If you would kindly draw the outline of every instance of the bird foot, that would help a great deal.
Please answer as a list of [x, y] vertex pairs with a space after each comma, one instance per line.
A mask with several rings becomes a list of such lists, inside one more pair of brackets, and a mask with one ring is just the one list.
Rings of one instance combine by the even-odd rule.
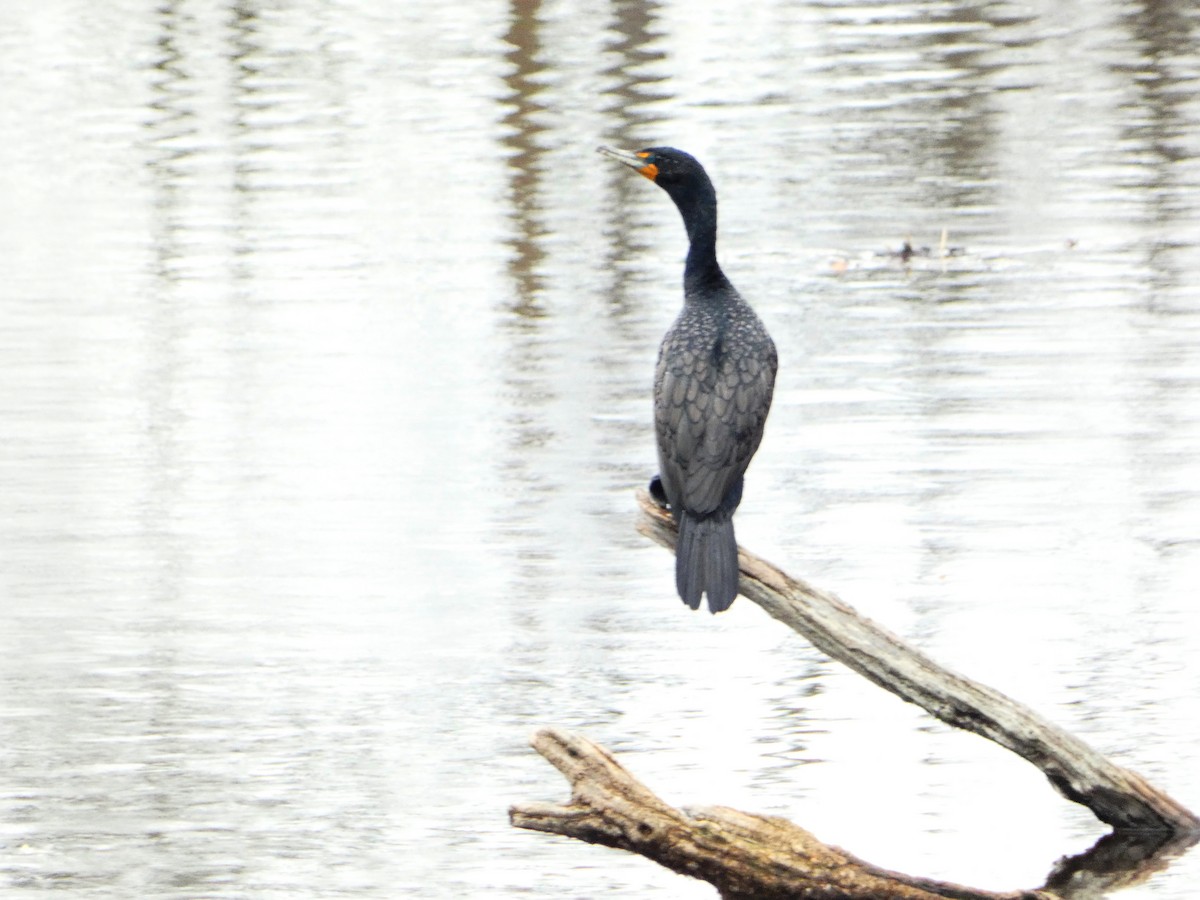
[[651, 478], [647, 489], [654, 500], [662, 509], [669, 509], [669, 503], [662, 484], [661, 476], [657, 474]]

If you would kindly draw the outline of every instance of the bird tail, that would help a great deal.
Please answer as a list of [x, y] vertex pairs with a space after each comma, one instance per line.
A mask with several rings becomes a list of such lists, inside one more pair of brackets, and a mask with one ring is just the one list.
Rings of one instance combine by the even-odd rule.
[[709, 610], [714, 614], [725, 610], [731, 606], [738, 592], [739, 569], [737, 545], [731, 516], [720, 512], [702, 518], [682, 509], [679, 521], [679, 531], [676, 552], [676, 582], [678, 593], [685, 603], [694, 610], [699, 608], [702, 594], [707, 594]]

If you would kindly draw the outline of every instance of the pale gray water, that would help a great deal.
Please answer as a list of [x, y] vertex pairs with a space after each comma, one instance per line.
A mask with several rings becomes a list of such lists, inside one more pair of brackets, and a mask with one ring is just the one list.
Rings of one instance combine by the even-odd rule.
[[[692, 614], [673, 597], [670, 556], [633, 533], [633, 490], [653, 472], [648, 390], [656, 343], [677, 309], [684, 238], [675, 209], [651, 184], [593, 154], [595, 145], [678, 144], [706, 162], [722, 196], [724, 266], [773, 331], [782, 365], [775, 408], [737, 522], [743, 544], [841, 596], [944, 661], [1033, 705], [1192, 806], [1200, 804], [1200, 12], [1190, 3], [497, 3], [8, 2], [0, 13], [0, 423], [0, 895], [105, 898], [712, 897], [712, 890], [630, 856], [509, 828], [510, 802], [566, 797], [563, 780], [525, 745], [534, 727], [561, 724], [605, 742], [667, 800], [780, 814], [880, 865], [997, 889], [1038, 886], [1057, 857], [1086, 849], [1105, 830], [1008, 753], [940, 725], [836, 666], [742, 599], [723, 617]], [[1195, 853], [1121, 897], [1193, 898], [1200, 876]], [[903, 263], [882, 254], [911, 239], [936, 251], [943, 228], [958, 254]]]

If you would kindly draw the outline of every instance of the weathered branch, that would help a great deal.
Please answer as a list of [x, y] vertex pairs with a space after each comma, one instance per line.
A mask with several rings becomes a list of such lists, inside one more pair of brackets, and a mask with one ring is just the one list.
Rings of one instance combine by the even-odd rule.
[[[1036, 765], [1064, 797], [1087, 806], [1098, 818], [1119, 830], [1152, 831], [1188, 836], [1200, 836], [1200, 818], [1151, 785], [1140, 776], [1109, 761], [1091, 747], [1005, 695], [944, 668], [835, 597], [785, 573], [740, 547], [740, 593], [807, 638], [814, 646], [884, 688], [917, 705], [944, 722], [988, 738]], [[677, 534], [673, 519], [643, 490], [637, 495], [642, 514], [637, 530], [668, 548], [673, 548]]]
[[567, 836], [641, 854], [676, 872], [710, 882], [726, 900], [799, 900], [804, 897], [831, 900], [1045, 900], [1058, 895], [1042, 892], [993, 893], [905, 875], [875, 867], [838, 848], [825, 845], [808, 832], [780, 818], [754, 815], [719, 806], [685, 810], [671, 807], [633, 777], [606, 749], [580, 736], [556, 729], [543, 729], [530, 742], [572, 785], [570, 804], [530, 803], [512, 806], [509, 818], [514, 826]]
[[[831, 900], [1029, 900], [1036, 898], [1093, 899], [1116, 887], [1136, 883], [1200, 840], [1200, 819], [1134, 773], [1113, 764], [1090, 747], [1004, 695], [943, 668], [834, 597], [790, 576], [740, 548], [741, 593], [811, 641], [817, 648], [904, 699], [917, 704], [942, 721], [987, 737], [1037, 765], [1063, 795], [1086, 806], [1116, 830], [1086, 854], [1060, 862], [1042, 890], [1000, 894], [909, 876], [875, 867], [779, 818], [753, 815], [722, 807], [681, 810], [666, 804], [625, 770], [607, 750], [581, 737], [552, 728], [538, 732], [531, 743], [572, 783], [570, 804], [528, 803], [510, 808], [511, 824], [639, 853], [677, 872], [709, 881], [726, 900], [805, 898]], [[639, 531], [668, 547], [673, 548], [677, 532], [669, 514], [641, 491]]]

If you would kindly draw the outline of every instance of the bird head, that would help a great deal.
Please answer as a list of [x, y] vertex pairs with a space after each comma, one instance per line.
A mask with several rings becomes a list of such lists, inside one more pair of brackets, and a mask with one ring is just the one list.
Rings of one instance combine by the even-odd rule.
[[695, 181], [707, 183], [709, 179], [700, 163], [688, 153], [669, 147], [653, 147], [634, 152], [619, 150], [603, 146], [598, 148], [600, 152], [636, 170], [641, 174], [670, 192], [673, 187]]

